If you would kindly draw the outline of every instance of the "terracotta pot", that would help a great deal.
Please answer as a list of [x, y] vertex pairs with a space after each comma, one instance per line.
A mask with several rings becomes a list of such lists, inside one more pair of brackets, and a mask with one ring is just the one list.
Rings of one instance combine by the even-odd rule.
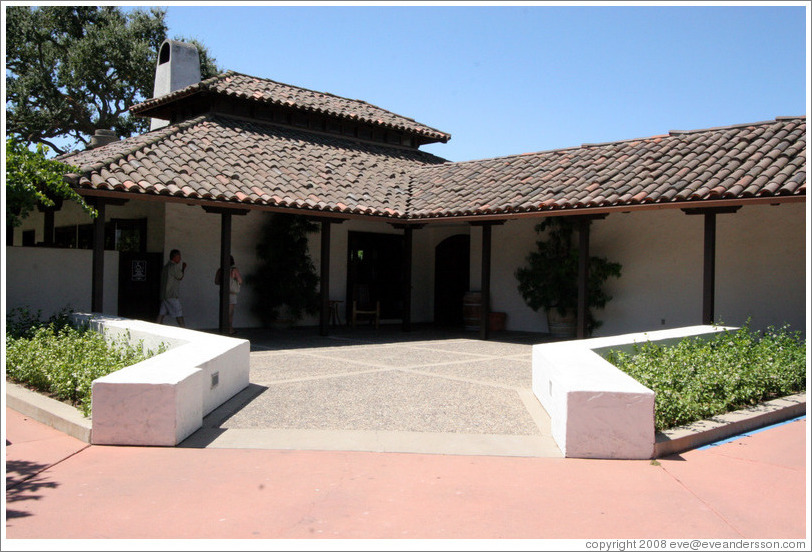
[[506, 327], [506, 312], [489, 312], [489, 327], [490, 331], [504, 331]]

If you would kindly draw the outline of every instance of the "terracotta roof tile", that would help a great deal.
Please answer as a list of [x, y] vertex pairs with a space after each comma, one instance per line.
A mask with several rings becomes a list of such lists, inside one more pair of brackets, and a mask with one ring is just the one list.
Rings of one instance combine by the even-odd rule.
[[805, 117], [781, 118], [775, 121], [696, 131], [674, 131], [666, 136], [466, 162], [450, 163], [421, 151], [362, 143], [342, 138], [220, 116], [207, 115], [92, 150], [59, 157], [64, 161], [83, 168], [78, 186], [231, 202], [393, 217], [426, 218], [480, 214], [514, 213], [595, 207], [610, 207], [716, 199], [805, 195]]
[[430, 166], [416, 171], [411, 217], [437, 217], [439, 207], [448, 216], [469, 215], [488, 207], [489, 212], [539, 211], [585, 207], [606, 207], [743, 197], [805, 195], [805, 117], [788, 117], [765, 122], [692, 131], [672, 131], [669, 135], [596, 145], [588, 143], [582, 147], [466, 162]]
[[[297, 206], [320, 211], [359, 212], [366, 214], [397, 217], [406, 215], [410, 176], [416, 168], [443, 162], [441, 158], [418, 150], [380, 146], [327, 135], [315, 135], [304, 131], [221, 116], [207, 115], [106, 146], [62, 157], [62, 161], [82, 167], [78, 187], [189, 197], [198, 197], [260, 205]], [[332, 175], [334, 166], [351, 173], [352, 187]], [[243, 152], [252, 150], [263, 162], [242, 162]], [[190, 154], [193, 160], [187, 162], [185, 154]], [[216, 143], [222, 147], [207, 147]]]
[[166, 95], [151, 99], [131, 107], [130, 111], [135, 114], [148, 116], [151, 109], [196, 94], [205, 92], [258, 102], [287, 106], [306, 111], [315, 112], [399, 130], [444, 142], [450, 140], [450, 134], [441, 131], [363, 101], [351, 99], [281, 83], [232, 71], [228, 71]]

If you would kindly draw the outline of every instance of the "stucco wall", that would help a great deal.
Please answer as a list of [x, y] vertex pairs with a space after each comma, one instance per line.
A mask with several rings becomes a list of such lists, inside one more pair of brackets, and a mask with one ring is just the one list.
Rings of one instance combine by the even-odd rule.
[[[702, 309], [703, 247], [704, 216], [688, 216], [681, 211], [668, 210], [613, 215], [594, 224], [593, 246], [596, 253], [614, 248], [611, 259], [623, 263], [623, 276], [609, 285], [614, 297], [600, 317], [604, 322], [597, 335], [610, 335], [638, 331], [671, 328], [701, 323]], [[795, 329], [805, 331], [806, 303], [805, 204], [743, 206], [736, 214], [717, 215], [716, 279], [715, 322], [736, 326], [743, 325], [750, 316], [753, 327], [759, 329], [788, 322]]]
[[[107, 205], [105, 209], [105, 220], [109, 221], [115, 218], [123, 218], [130, 219], [147, 218], [147, 252], [160, 252], [163, 246], [165, 202], [157, 201], [138, 201], [132, 200], [120, 206]], [[66, 201], [61, 209], [55, 213], [54, 220], [55, 227], [93, 223], [93, 219], [83, 211], [75, 202]], [[35, 210], [25, 219], [19, 227], [14, 229], [14, 245], [22, 245], [22, 232], [31, 229], [35, 230], [35, 240], [38, 244], [44, 240], [44, 215]]]
[[[77, 311], [90, 312], [91, 306], [92, 266], [92, 250], [86, 250], [33, 247], [6, 247], [5, 300], [6, 313], [17, 307], [29, 308], [34, 312], [41, 310], [44, 319], [66, 307], [70, 307]], [[104, 261], [104, 293], [103, 304], [105, 313], [115, 315], [118, 311], [118, 252], [105, 250]]]
[[[164, 255], [163, 263], [167, 262], [169, 253], [173, 249], [180, 249], [183, 261], [187, 263], [186, 275], [181, 283], [180, 293], [187, 327], [195, 329], [208, 329], [217, 328], [219, 324], [219, 287], [214, 284], [214, 278], [220, 262], [220, 235], [221, 215], [206, 213], [202, 208], [180, 204], [166, 204], [166, 230], [163, 247]], [[258, 211], [252, 211], [245, 215], [232, 216], [232, 235], [231, 252], [239, 269], [244, 276], [253, 271], [256, 264], [254, 247], [264, 218], [268, 214]], [[252, 293], [251, 286], [244, 285], [241, 291], [235, 311], [234, 326], [239, 327], [255, 326], [256, 322], [249, 308]], [[174, 324], [174, 320], [165, 319], [164, 323]]]
[[753, 326], [759, 328], [789, 322], [794, 329], [804, 328], [809, 299], [806, 295], [806, 286], [809, 278], [805, 247], [808, 230], [805, 219], [805, 204], [747, 207], [739, 212], [746, 216], [727, 215], [717, 216], [717, 281], [716, 310], [718, 317], [727, 325], [741, 326], [751, 316]]
[[[609, 280], [607, 288], [614, 298], [596, 317], [605, 323], [594, 335], [598, 336], [681, 327], [701, 323], [702, 300], [703, 216], [686, 216], [681, 210], [661, 210], [615, 213], [592, 224], [590, 252], [623, 264], [622, 278]], [[729, 325], [743, 325], [749, 315], [756, 329], [789, 321], [793, 328], [804, 330], [806, 313], [805, 203], [743, 207], [737, 214], [717, 215], [717, 319]], [[188, 327], [206, 329], [218, 326], [218, 288], [212, 282], [219, 263], [220, 215], [205, 213], [201, 207], [132, 200], [124, 207], [108, 207], [108, 217], [133, 218], [148, 214], [150, 251], [163, 251], [165, 259], [172, 247], [180, 249], [189, 267], [181, 291]], [[519, 295], [514, 273], [535, 246], [538, 219], [524, 218], [493, 226], [491, 310], [506, 312], [508, 330], [547, 331], [545, 314], [532, 311]], [[441, 222], [414, 231], [412, 313], [414, 322], [430, 322], [434, 311], [434, 249], [443, 239], [456, 234], [470, 234], [470, 290], [480, 289], [481, 229], [464, 223]], [[346, 301], [348, 231], [403, 234], [386, 222], [347, 221], [331, 226], [331, 299]], [[254, 248], [262, 223], [271, 214], [254, 210], [245, 216], [232, 216], [232, 252], [244, 277], [253, 272], [256, 265]], [[250, 313], [252, 286], [244, 286], [236, 309], [235, 327], [259, 326], [259, 319]], [[85, 293], [73, 285], [73, 292], [90, 307], [90, 251], [83, 252], [89, 260], [74, 270], [87, 272]], [[318, 272], [320, 265], [320, 232], [310, 235], [311, 256]], [[70, 207], [57, 214], [57, 226], [69, 216], [84, 217]], [[9, 257], [7, 273], [10, 282], [18, 266]], [[105, 303], [113, 298], [114, 283], [105, 287]], [[299, 324], [317, 325], [319, 316], [308, 317]], [[33, 216], [22, 228], [43, 224]], [[106, 267], [117, 266], [117, 262], [106, 261]]]
[[[622, 277], [607, 281], [607, 289], [613, 298], [604, 310], [595, 312], [603, 324], [594, 334], [600, 336], [701, 324], [704, 216], [688, 216], [680, 210], [652, 210], [629, 213], [615, 213], [591, 225], [590, 253], [622, 263]], [[806, 237], [805, 203], [743, 207], [738, 213], [717, 216], [716, 321], [731, 325], [743, 325], [749, 316], [755, 329], [788, 322], [795, 329], [805, 331], [806, 309], [806, 279], [805, 241]], [[535, 246], [534, 219], [524, 219], [493, 227], [492, 280], [492, 309], [508, 311], [507, 327], [512, 330], [545, 331], [544, 315], [528, 309], [516, 290], [515, 269], [524, 264], [524, 258]], [[478, 279], [479, 267], [472, 262], [472, 280]]]

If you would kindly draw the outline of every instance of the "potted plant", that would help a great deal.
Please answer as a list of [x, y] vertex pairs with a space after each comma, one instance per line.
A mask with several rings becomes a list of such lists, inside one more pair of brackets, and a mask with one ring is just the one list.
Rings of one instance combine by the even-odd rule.
[[246, 282], [254, 288], [252, 310], [261, 320], [264, 325], [277, 328], [289, 327], [294, 324], [306, 314], [314, 314], [318, 312], [320, 304], [320, 296], [318, 290], [319, 278], [309, 253], [307, 235], [318, 230], [318, 225], [301, 216], [274, 212], [263, 226], [261, 235], [256, 247], [257, 257], [259, 261], [255, 271], [247, 276]]
[[[535, 311], [544, 308], [547, 314], [550, 332], [556, 336], [575, 336], [576, 312], [578, 301], [578, 274], [579, 252], [573, 239], [578, 223], [573, 217], [547, 217], [534, 228], [538, 234], [546, 232], [545, 236], [536, 242], [536, 250], [531, 252], [526, 259], [527, 264], [515, 272], [519, 291], [527, 304]], [[590, 256], [587, 284], [588, 295], [587, 308], [587, 332], [591, 334], [602, 323], [594, 317], [592, 309], [602, 309], [611, 298], [602, 287], [609, 277], [620, 277], [621, 265], [601, 257]]]

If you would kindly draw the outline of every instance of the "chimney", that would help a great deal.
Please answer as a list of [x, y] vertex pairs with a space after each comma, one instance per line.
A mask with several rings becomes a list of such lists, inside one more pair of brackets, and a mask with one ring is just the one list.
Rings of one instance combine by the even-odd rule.
[[[162, 96], [196, 83], [201, 80], [199, 54], [197, 48], [190, 44], [172, 40], [165, 40], [161, 46], [158, 57], [155, 76], [153, 99]], [[168, 125], [169, 121], [152, 118], [150, 131]]]
[[91, 137], [86, 149], [93, 149], [113, 142], [118, 141], [118, 137], [113, 130], [105, 129], [96, 129], [95, 134]]

